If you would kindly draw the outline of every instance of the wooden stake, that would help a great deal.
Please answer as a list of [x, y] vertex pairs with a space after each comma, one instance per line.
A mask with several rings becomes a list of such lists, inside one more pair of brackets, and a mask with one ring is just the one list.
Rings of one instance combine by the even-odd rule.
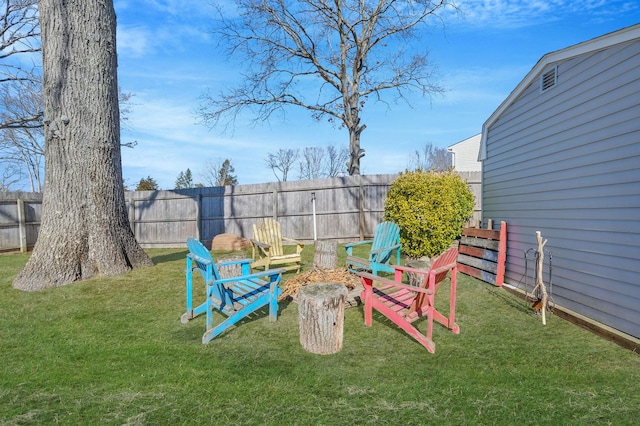
[[544, 251], [544, 247], [548, 241], [542, 239], [540, 231], [536, 231], [536, 237], [538, 245], [538, 254], [536, 264], [536, 284], [534, 288], [533, 293], [534, 295], [537, 288], [539, 288], [542, 294], [541, 300], [541, 304], [540, 308], [542, 317], [542, 324], [546, 326], [546, 313], [548, 296], [546, 288], [542, 278], [543, 273]]

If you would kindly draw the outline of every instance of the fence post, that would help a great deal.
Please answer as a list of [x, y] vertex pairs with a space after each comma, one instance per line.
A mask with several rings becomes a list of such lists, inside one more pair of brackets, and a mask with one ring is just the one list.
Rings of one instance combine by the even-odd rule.
[[201, 192], [199, 192], [197, 196], [196, 207], [196, 226], [197, 238], [200, 242], [201, 241], [202, 231], [202, 200], [203, 196]]
[[365, 239], [365, 229], [366, 223], [365, 225], [364, 208], [364, 190], [361, 177], [358, 175], [359, 185], [359, 203], [358, 201], [359, 207], [359, 236], [361, 241]]
[[27, 252], [28, 248], [27, 244], [26, 221], [26, 217], [24, 203], [23, 199], [17, 198], [17, 214], [18, 218], [19, 238], [20, 252]]
[[273, 191], [273, 219], [276, 221], [278, 221], [278, 191], [279, 190], [275, 189]]
[[133, 198], [129, 198], [129, 220], [131, 228], [135, 238], [137, 239], [136, 233], [135, 220], [135, 204], [134, 206], [135, 201]]

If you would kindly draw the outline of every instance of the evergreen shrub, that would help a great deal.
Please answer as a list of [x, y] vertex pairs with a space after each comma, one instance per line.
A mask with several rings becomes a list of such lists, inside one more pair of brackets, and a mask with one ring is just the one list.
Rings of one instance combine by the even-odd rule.
[[456, 173], [452, 171], [441, 172], [416, 170], [403, 172], [391, 185], [385, 203], [384, 220], [395, 222], [400, 228], [402, 252], [411, 258], [432, 257], [444, 252], [461, 233], [464, 223], [471, 217], [474, 207], [474, 197], [465, 181]]

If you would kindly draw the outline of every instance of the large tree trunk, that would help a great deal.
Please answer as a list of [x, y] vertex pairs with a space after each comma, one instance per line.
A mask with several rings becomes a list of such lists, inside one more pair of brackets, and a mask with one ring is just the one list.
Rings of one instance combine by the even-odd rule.
[[14, 281], [13, 286], [23, 290], [32, 291], [59, 286], [98, 275], [106, 276], [124, 273], [136, 267], [153, 265], [151, 261], [137, 243], [128, 222], [123, 190], [120, 144], [116, 47], [116, 20], [112, 0], [39, 0], [39, 7], [42, 38], [45, 110], [45, 185], [43, 199], [41, 226], [38, 239], [29, 262]]
[[350, 141], [349, 145], [350, 155], [350, 159], [347, 163], [347, 167], [349, 175], [360, 175], [360, 160], [365, 154], [364, 149], [360, 148], [360, 137], [362, 132], [366, 127], [366, 125], [359, 125], [360, 121], [359, 116], [355, 110], [345, 122], [348, 128]]

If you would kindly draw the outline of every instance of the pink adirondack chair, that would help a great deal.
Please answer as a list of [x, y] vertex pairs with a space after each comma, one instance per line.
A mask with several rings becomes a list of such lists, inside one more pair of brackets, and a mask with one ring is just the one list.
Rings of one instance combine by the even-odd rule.
[[[364, 302], [364, 319], [367, 326], [372, 326], [372, 310], [376, 309], [414, 338], [431, 353], [435, 353], [435, 344], [432, 339], [433, 325], [434, 320], [442, 324], [455, 334], [459, 334], [460, 330], [455, 320], [456, 276], [456, 261], [458, 253], [457, 248], [450, 248], [434, 260], [429, 270], [420, 270], [407, 267], [395, 266], [394, 280], [384, 278], [365, 272], [359, 272], [364, 289], [361, 295]], [[435, 296], [441, 282], [450, 274], [451, 283], [450, 288], [449, 317], [445, 316], [435, 308]], [[420, 287], [402, 284], [402, 275], [407, 272], [423, 275], [424, 281]], [[422, 317], [426, 317], [426, 334], [422, 333], [411, 324]]]

